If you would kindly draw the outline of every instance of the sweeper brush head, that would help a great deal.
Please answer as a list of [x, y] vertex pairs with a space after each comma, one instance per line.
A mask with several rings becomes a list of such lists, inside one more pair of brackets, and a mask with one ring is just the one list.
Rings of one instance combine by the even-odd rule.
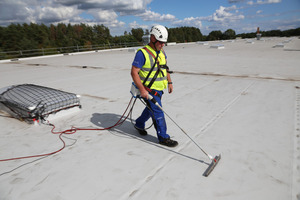
[[215, 156], [214, 160], [213, 158], [211, 164], [209, 166], [206, 170], [203, 175], [206, 177], [211, 173], [220, 160], [221, 158], [221, 153], [219, 156]]

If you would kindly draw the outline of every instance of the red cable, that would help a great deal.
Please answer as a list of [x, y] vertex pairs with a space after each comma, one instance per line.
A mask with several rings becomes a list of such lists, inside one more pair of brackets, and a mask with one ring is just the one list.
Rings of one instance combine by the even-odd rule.
[[63, 139], [61, 137], [63, 133], [62, 132], [59, 136], [60, 139], [63, 143], [63, 147], [56, 151], [50, 153], [37, 155], [29, 156], [20, 157], [14, 158], [4, 159], [0, 160], [0, 162], [4, 161], [8, 161], [17, 160], [30, 158], [41, 157], [52, 155], [57, 153], [61, 151], [65, 148], [65, 143]]
[[126, 109], [121, 117], [116, 124], [113, 125], [109, 127], [103, 128], [79, 128], [73, 127], [70, 129], [65, 130], [60, 132], [55, 132], [54, 129], [56, 128], [54, 124], [48, 123], [48, 125], [52, 126], [51, 133], [55, 134], [59, 134], [59, 137], [63, 144], [63, 147], [53, 152], [44, 154], [28, 156], [20, 157], [5, 159], [1, 159], [0, 162], [4, 161], [8, 161], [24, 159], [31, 158], [49, 156], [55, 154], [63, 150], [66, 146], [66, 144], [62, 137], [63, 134], [73, 134], [77, 132], [77, 130], [108, 130], [113, 128], [124, 123], [129, 116], [131, 109], [130, 111], [126, 117], [122, 120], [131, 104], [133, 97], [132, 97]]

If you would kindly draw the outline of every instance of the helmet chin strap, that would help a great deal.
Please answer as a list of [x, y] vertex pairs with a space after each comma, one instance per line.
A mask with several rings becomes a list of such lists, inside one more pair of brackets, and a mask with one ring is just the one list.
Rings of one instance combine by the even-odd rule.
[[156, 47], [156, 44], [158, 41], [155, 37], [154, 35], [150, 35], [153, 36], [155, 38], [155, 42], [152, 42], [152, 39], [150, 39], [150, 44], [151, 42], [153, 46], [155, 51], [158, 51]]
[[158, 42], [157, 38], [155, 42], [152, 42], [153, 45], [155, 49], [155, 51], [158, 51], [156, 47], [156, 43]]

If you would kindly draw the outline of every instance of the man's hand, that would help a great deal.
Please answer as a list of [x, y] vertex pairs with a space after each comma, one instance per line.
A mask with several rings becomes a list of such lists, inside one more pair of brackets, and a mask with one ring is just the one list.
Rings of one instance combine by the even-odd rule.
[[168, 84], [168, 92], [171, 93], [173, 92], [173, 84]]
[[140, 96], [143, 98], [148, 99], [148, 93], [149, 95], [148, 91], [144, 89], [142, 92], [140, 89]]

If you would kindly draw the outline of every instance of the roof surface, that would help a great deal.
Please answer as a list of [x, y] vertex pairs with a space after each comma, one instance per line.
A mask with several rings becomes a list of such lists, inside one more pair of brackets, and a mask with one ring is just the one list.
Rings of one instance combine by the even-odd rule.
[[[122, 125], [110, 130], [98, 131], [78, 131], [73, 134], [65, 134], [61, 137], [67, 145], [63, 150], [51, 156], [0, 162], [0, 200], [23, 200], [44, 199], [53, 200], [84, 199], [88, 200], [109, 199], [223, 199], [237, 200], [254, 199], [258, 200], [273, 199], [300, 199], [300, 139], [299, 135], [300, 123], [300, 55], [300, 39], [293, 38], [262, 38], [261, 42], [254, 39], [250, 44], [247, 40], [208, 42], [210, 44], [192, 43], [165, 46], [169, 66], [175, 73], [171, 75], [175, 91], [171, 94], [165, 93], [163, 99], [163, 107], [167, 114], [206, 151], [213, 156], [221, 154], [222, 158], [212, 173], [207, 177], [202, 176], [211, 160], [167, 117], [168, 133], [180, 144], [175, 148], [169, 148], [158, 144], [155, 129], [151, 126], [147, 136], [140, 136], [128, 118]], [[63, 115], [59, 113], [48, 120], [56, 126], [55, 131], [62, 131], [74, 127], [104, 128], [115, 124], [123, 114], [132, 96], [129, 92], [131, 85], [130, 69], [135, 53], [134, 49], [121, 49], [121, 50], [93, 52], [29, 59], [21, 59], [17, 61], [0, 61], [0, 88], [12, 85], [28, 83], [50, 87], [81, 95], [82, 109]], [[30, 125], [10, 117], [4, 112], [0, 110], [0, 147], [0, 159], [37, 155], [56, 151], [64, 146], [58, 134], [51, 134], [52, 127], [44, 124]], [[141, 102], [137, 100], [132, 115], [133, 120], [138, 117], [144, 106]], [[212, 44], [223, 44], [225, 49], [209, 48]], [[273, 47], [279, 43], [284, 43], [284, 47]]]

